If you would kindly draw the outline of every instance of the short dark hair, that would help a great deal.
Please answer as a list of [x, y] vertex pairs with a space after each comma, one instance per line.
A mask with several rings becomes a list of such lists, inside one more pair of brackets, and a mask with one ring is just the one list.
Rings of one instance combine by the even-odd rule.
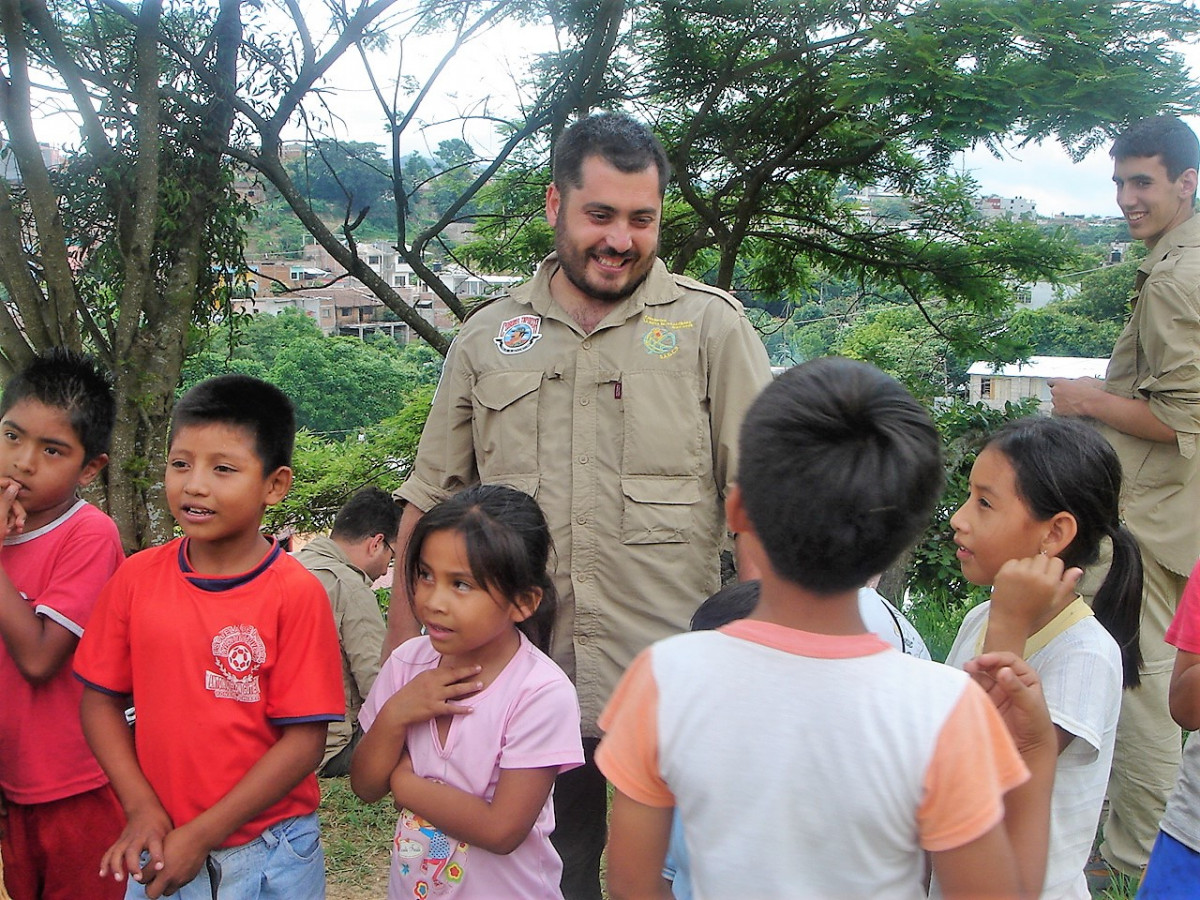
[[115, 416], [115, 403], [111, 375], [91, 356], [61, 347], [55, 347], [37, 355], [29, 364], [9, 380], [0, 399], [0, 415], [6, 414], [18, 403], [24, 400], [33, 400], [66, 413], [73, 429], [84, 450], [85, 463], [108, 452]]
[[501, 485], [475, 485], [435, 506], [418, 520], [407, 546], [404, 571], [410, 597], [414, 595], [420, 569], [420, 557], [423, 544], [431, 533], [450, 530], [462, 536], [472, 574], [479, 584], [498, 593], [515, 605], [522, 594], [536, 588], [541, 590], [541, 600], [535, 613], [518, 626], [538, 648], [548, 652], [554, 615], [557, 607], [557, 593], [548, 571], [552, 546], [550, 531], [541, 509], [532, 497], [516, 489]]
[[662, 144], [646, 126], [622, 113], [605, 112], [593, 114], [572, 124], [559, 138], [555, 149], [553, 163], [553, 181], [563, 195], [571, 188], [582, 186], [582, 165], [589, 156], [598, 156], [623, 173], [641, 172], [653, 165], [657, 169], [660, 195], [664, 193], [671, 174], [671, 169]]
[[1102, 538], [1110, 538], [1114, 559], [1092, 602], [1095, 616], [1121, 646], [1125, 687], [1137, 686], [1141, 661], [1139, 631], [1142, 596], [1142, 563], [1136, 539], [1121, 523], [1119, 505], [1123, 472], [1116, 451], [1094, 428], [1076, 419], [1032, 417], [1009, 422], [991, 436], [984, 447], [1001, 453], [1014, 470], [1018, 494], [1035, 520], [1046, 521], [1063, 511], [1075, 518], [1077, 530], [1073, 541], [1058, 555], [1065, 565], [1083, 567], [1098, 561]]
[[696, 609], [691, 618], [689, 627], [691, 631], [714, 630], [732, 622], [745, 618], [753, 612], [760, 598], [761, 586], [759, 580], [750, 580], [727, 585], [709, 597]]
[[913, 542], [929, 521], [944, 482], [939, 434], [925, 409], [896, 381], [868, 364], [831, 356], [810, 361], [785, 372], [765, 388], [748, 412], [741, 431], [738, 483], [746, 512], [776, 574], [813, 592], [827, 594], [856, 588], [882, 570]]
[[1185, 170], [1200, 168], [1200, 145], [1194, 132], [1178, 117], [1166, 115], [1144, 118], [1136, 122], [1115, 139], [1109, 156], [1118, 161], [1136, 157], [1150, 157], [1161, 156], [1169, 178], [1174, 182]]
[[358, 491], [350, 497], [337, 513], [332, 528], [331, 535], [355, 542], [381, 533], [390, 542], [394, 540], [398, 530], [401, 516], [401, 507], [388, 493], [374, 486], [368, 486]]
[[286, 394], [274, 385], [244, 374], [229, 374], [208, 379], [195, 385], [178, 400], [172, 414], [169, 442], [173, 442], [175, 434], [180, 428], [196, 425], [222, 424], [245, 429], [253, 436], [255, 451], [263, 466], [264, 475], [291, 464], [295, 435], [295, 420], [293, 406]]

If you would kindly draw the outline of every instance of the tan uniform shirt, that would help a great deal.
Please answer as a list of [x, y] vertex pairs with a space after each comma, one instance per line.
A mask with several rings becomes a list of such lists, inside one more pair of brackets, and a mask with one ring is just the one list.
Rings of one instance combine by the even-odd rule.
[[668, 271], [659, 260], [639, 290], [616, 306], [590, 335], [552, 301], [547, 285], [558, 264], [551, 255], [531, 281], [478, 311], [464, 325], [449, 352], [411, 478], [396, 494], [423, 510], [474, 482], [507, 484], [536, 496], [548, 519], [556, 548], [555, 581], [561, 599], [551, 654], [578, 686], [585, 735], [597, 735], [596, 719], [624, 669], [647, 644], [685, 629], [694, 608], [719, 586], [719, 551], [725, 537], [723, 497], [735, 474], [738, 430], [745, 410], [771, 377], [765, 350], [739, 303], [724, 292]]
[[297, 560], [316, 576], [329, 596], [341, 648], [343, 681], [346, 709], [345, 720], [329, 724], [322, 767], [350, 742], [360, 709], [380, 669], [380, 659], [386, 626], [369, 579], [361, 570], [352, 565], [340, 547], [330, 537], [318, 537], [295, 553]]
[[1200, 505], [1200, 460], [1197, 456], [1197, 436], [1200, 432], [1200, 216], [1194, 216], [1163, 236], [1139, 267], [1132, 315], [1113, 350], [1105, 380], [1106, 390], [1121, 397], [1146, 399], [1155, 417], [1176, 431], [1176, 442], [1164, 443], [1131, 436], [1102, 425], [1101, 430], [1117, 451], [1123, 467], [1122, 515], [1144, 550], [1175, 574], [1188, 575], [1200, 554], [1200, 528], [1196, 522]]

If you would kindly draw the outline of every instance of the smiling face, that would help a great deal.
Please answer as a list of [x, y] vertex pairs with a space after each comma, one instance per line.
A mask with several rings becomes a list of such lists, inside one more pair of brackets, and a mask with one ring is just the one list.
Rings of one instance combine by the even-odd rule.
[[555, 244], [560, 267], [572, 286], [588, 299], [615, 304], [633, 293], [645, 279], [653, 265], [657, 252], [662, 206], [658, 170], [652, 165], [639, 172], [627, 173], [620, 171], [600, 156], [594, 155], [584, 159], [580, 172], [582, 184], [561, 190], [553, 183], [547, 191], [546, 218], [555, 229]]
[[1037, 521], [1018, 492], [1016, 473], [1008, 459], [998, 450], [988, 447], [980, 453], [972, 469], [968, 499], [950, 519], [958, 547], [957, 555], [964, 577], [975, 585], [991, 585], [1001, 566], [1009, 560], [1028, 558], [1038, 554], [1050, 529], [1050, 523]]
[[1144, 242], [1151, 249], [1163, 235], [1192, 216], [1194, 195], [1197, 187], [1197, 171], [1193, 168], [1185, 169], [1176, 180], [1170, 179], [1162, 156], [1147, 157], [1130, 157], [1115, 161], [1113, 180], [1117, 187], [1117, 202], [1127, 222], [1132, 237]]
[[79, 489], [91, 483], [107, 462], [105, 453], [85, 462], [85, 452], [66, 411], [31, 399], [24, 399], [14, 404], [0, 419], [0, 488], [13, 481], [21, 485], [16, 500], [26, 511], [25, 532], [30, 532], [54, 520], [74, 504]]
[[246, 428], [219, 423], [186, 425], [178, 428], [172, 435], [165, 478], [166, 495], [171, 512], [185, 534], [192, 539], [192, 561], [198, 570], [215, 573], [246, 571], [260, 558], [264, 542], [260, 532], [262, 517], [266, 507], [282, 500], [291, 484], [291, 470], [285, 466], [264, 474], [262, 462], [256, 451], [253, 434]]
[[472, 572], [464, 538], [458, 531], [440, 530], [429, 533], [421, 547], [412, 603], [416, 618], [423, 624], [435, 650], [459, 664], [472, 663], [485, 666], [499, 659], [511, 657], [520, 641], [515, 625], [533, 612], [531, 607], [519, 607], [480, 584]]

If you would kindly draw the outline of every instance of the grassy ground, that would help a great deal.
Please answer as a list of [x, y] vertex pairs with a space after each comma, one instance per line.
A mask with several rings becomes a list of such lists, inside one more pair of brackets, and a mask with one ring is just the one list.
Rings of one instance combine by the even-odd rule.
[[326, 854], [328, 900], [365, 900], [385, 897], [388, 875], [389, 855], [396, 818], [395, 810], [390, 802], [384, 801], [368, 806], [358, 799], [350, 789], [348, 778], [321, 779], [322, 800], [319, 812]]

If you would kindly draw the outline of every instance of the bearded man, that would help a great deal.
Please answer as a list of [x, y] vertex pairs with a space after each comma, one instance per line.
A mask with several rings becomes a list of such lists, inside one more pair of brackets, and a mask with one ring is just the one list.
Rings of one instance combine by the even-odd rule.
[[[671, 172], [662, 146], [648, 129], [623, 114], [592, 114], [568, 128], [558, 140], [545, 210], [557, 247], [532, 280], [474, 312], [452, 344], [410, 479], [395, 495], [405, 503], [400, 542], [429, 507], [475, 482], [506, 484], [536, 496], [552, 529], [556, 554], [554, 578], [560, 601], [550, 653], [577, 685], [587, 764], [558, 778], [555, 788], [556, 829], [553, 840], [564, 862], [563, 887], [567, 900], [600, 900], [599, 861], [605, 840], [606, 785], [591, 758], [600, 734], [595, 721], [625, 667], [651, 642], [685, 630], [693, 610], [720, 585], [719, 552], [726, 538], [723, 502], [736, 466], [737, 434], [744, 412], [771, 376], [765, 350], [738, 300], [718, 289], [669, 271], [657, 256], [664, 192]], [[391, 605], [388, 649], [417, 631], [407, 604], [400, 599]]]

